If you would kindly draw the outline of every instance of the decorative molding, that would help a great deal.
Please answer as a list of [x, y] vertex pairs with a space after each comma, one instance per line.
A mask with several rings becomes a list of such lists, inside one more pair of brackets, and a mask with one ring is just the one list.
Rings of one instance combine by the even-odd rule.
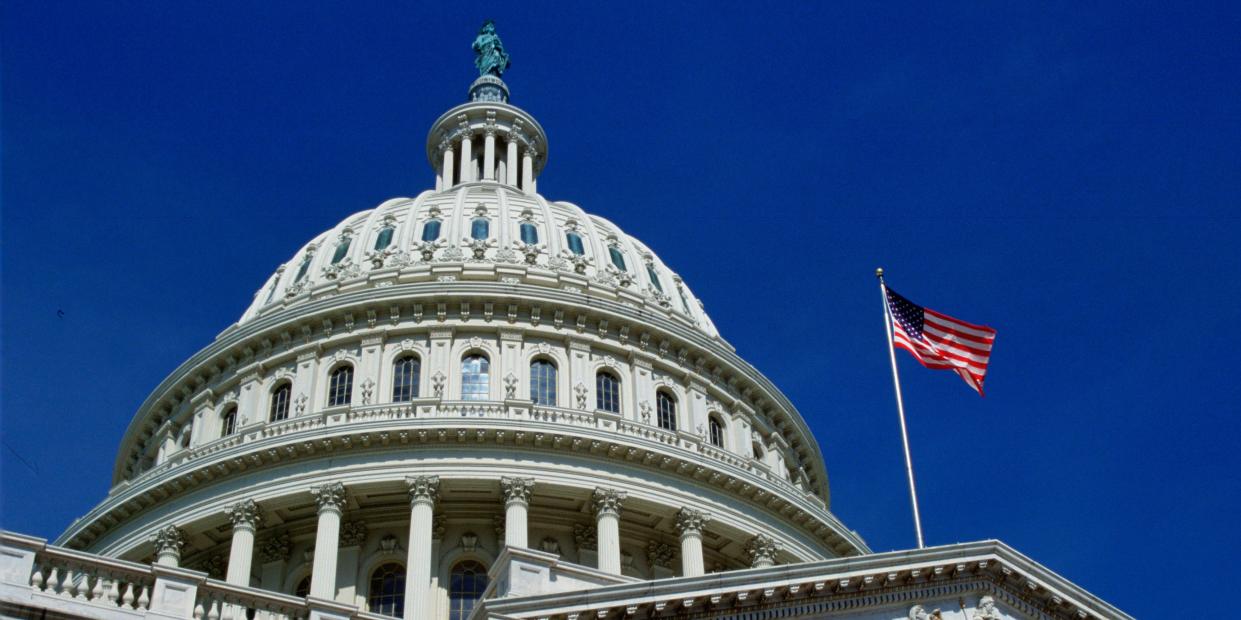
[[588, 525], [579, 523], [574, 525], [573, 534], [575, 544], [578, 550], [595, 550], [597, 547], [597, 530], [594, 524]]
[[647, 547], [647, 557], [649, 564], [653, 567], [657, 566], [672, 569], [678, 553], [676, 548], [667, 544], [655, 541], [649, 541]]
[[504, 476], [499, 480], [504, 497], [506, 506], [510, 503], [516, 502], [528, 505], [531, 497], [535, 481], [533, 477], [525, 478]]
[[555, 538], [548, 536], [543, 539], [539, 544], [540, 550], [551, 554], [560, 555], [560, 544]]
[[747, 542], [745, 548], [745, 552], [750, 557], [753, 568], [765, 564], [775, 564], [776, 555], [780, 549], [780, 545], [771, 538], [761, 533], [756, 535]]
[[155, 553], [157, 557], [163, 555], [170, 555], [180, 560], [185, 544], [185, 538], [183, 532], [175, 526], [170, 525], [157, 531], [150, 539], [154, 547]]
[[411, 504], [416, 504], [422, 502], [428, 502], [434, 505], [438, 500], [440, 480], [439, 476], [429, 475], [422, 475], [424, 476], [407, 477], [406, 481], [408, 488], [408, 493]]
[[594, 491], [591, 499], [591, 503], [593, 511], [597, 516], [610, 514], [619, 518], [621, 512], [623, 503], [627, 497], [627, 492], [619, 490], [601, 487], [597, 487]]
[[228, 506], [224, 510], [225, 514], [231, 522], [234, 529], [244, 528], [255, 529], [261, 521], [261, 516], [258, 505], [252, 499], [246, 499]]
[[343, 511], [344, 505], [347, 499], [346, 490], [342, 482], [334, 482], [311, 488], [310, 493], [314, 496], [319, 512], [327, 510], [333, 510], [339, 512]]
[[701, 535], [706, 525], [710, 522], [711, 518], [707, 513], [689, 508], [683, 507], [677, 513], [675, 519], [675, 526], [678, 533], [683, 536], [689, 534], [694, 534]]
[[387, 534], [380, 539], [378, 549], [378, 553], [385, 555], [401, 555], [404, 550], [401, 546], [397, 537], [392, 534]]

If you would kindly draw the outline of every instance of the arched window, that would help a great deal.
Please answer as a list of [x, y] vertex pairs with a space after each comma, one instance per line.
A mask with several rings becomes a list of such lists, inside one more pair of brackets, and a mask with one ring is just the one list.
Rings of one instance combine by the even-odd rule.
[[374, 251], [380, 251], [386, 249], [391, 244], [395, 229], [391, 226], [386, 226], [379, 232], [374, 245]]
[[440, 235], [441, 221], [437, 219], [432, 219], [425, 222], [422, 233], [421, 240], [425, 242], [434, 241], [438, 239]]
[[523, 243], [530, 245], [537, 244], [538, 242], [538, 233], [537, 228], [534, 224], [527, 222], [523, 222], [520, 226], [520, 237]]
[[387, 563], [377, 568], [371, 575], [368, 596], [368, 608], [370, 612], [396, 617], [403, 617], [406, 572], [404, 567], [395, 563]]
[[661, 293], [665, 292], [664, 291], [661, 284], [653, 263], [646, 263], [646, 269], [649, 280], [653, 287]]
[[489, 361], [486, 356], [479, 354], [471, 354], [462, 359], [462, 400], [487, 400], [489, 396]]
[[557, 404], [556, 393], [557, 368], [550, 360], [539, 359], [532, 362], [530, 368], [530, 399], [537, 405], [555, 406]]
[[579, 256], [584, 255], [584, 248], [582, 238], [575, 232], [566, 232], [566, 239], [569, 250], [574, 254]]
[[348, 237], [346, 237], [338, 243], [331, 261], [332, 264], [336, 264], [345, 258], [350, 248], [352, 239]]
[[304, 278], [308, 271], [313, 257], [313, 254], [307, 253], [304, 257], [300, 265], [297, 273], [294, 282], [299, 282]]
[[611, 262], [615, 267], [621, 271], [627, 271], [627, 269], [624, 257], [619, 248], [615, 246], [610, 246], [608, 249]]
[[345, 364], [332, 371], [329, 383], [328, 406], [350, 405], [353, 379], [353, 365]]
[[236, 405], [232, 405], [227, 408], [222, 417], [221, 433], [221, 437], [226, 437], [232, 435], [236, 431], [237, 409]]
[[477, 601], [482, 595], [488, 584], [487, 572], [485, 567], [477, 561], [467, 560], [459, 563], [453, 567], [450, 578], [449, 593], [450, 604], [449, 611], [449, 620], [466, 620], [470, 615]]
[[677, 429], [676, 418], [676, 409], [677, 405], [675, 397], [665, 391], [661, 390], [657, 392], [657, 409], [658, 423], [659, 427], [667, 430], [674, 431]]
[[476, 218], [472, 221], [471, 228], [471, 238], [475, 240], [486, 240], [489, 236], [489, 220], [485, 218]]
[[619, 381], [614, 374], [604, 371], [599, 371], [596, 376], [596, 393], [597, 409], [614, 413], [620, 413], [620, 400]]
[[724, 428], [723, 424], [717, 416], [711, 415], [708, 420], [709, 434], [709, 440], [712, 445], [720, 448], [724, 448]]
[[288, 418], [289, 408], [291, 393], [291, 383], [286, 381], [281, 383], [271, 394], [269, 408], [269, 422], [275, 422]]
[[407, 402], [418, 397], [418, 389], [420, 378], [420, 361], [418, 357], [413, 355], [408, 355], [397, 359], [393, 366], [393, 402]]
[[311, 576], [307, 575], [297, 583], [294, 593], [298, 598], [304, 598], [308, 596], [310, 592]]

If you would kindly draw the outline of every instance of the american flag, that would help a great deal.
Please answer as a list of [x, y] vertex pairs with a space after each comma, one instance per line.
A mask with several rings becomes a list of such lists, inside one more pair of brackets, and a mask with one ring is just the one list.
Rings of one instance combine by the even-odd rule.
[[967, 323], [913, 303], [885, 286], [890, 314], [893, 321], [893, 341], [895, 345], [908, 351], [925, 367], [933, 369], [949, 369], [954, 371], [982, 396], [984, 380], [996, 331], [992, 328]]

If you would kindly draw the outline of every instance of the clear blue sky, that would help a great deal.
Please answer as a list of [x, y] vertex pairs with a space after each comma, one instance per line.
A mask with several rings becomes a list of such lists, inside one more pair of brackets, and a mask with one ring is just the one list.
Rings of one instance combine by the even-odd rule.
[[51, 538], [105, 496], [118, 440], [138, 405], [167, 373], [238, 318], [266, 276], [308, 239], [351, 213], [433, 185], [422, 144], [431, 121], [462, 99], [474, 73], [469, 45], [482, 19], [493, 17], [514, 61], [506, 78], [516, 104], [535, 114], [550, 134], [550, 159], [539, 190], [611, 219], [650, 245], [693, 286], [727, 339], [797, 403], [825, 450], [836, 513], [878, 550], [909, 548], [913, 538], [874, 267], [885, 266], [895, 289], [919, 303], [999, 330], [985, 400], [954, 376], [923, 370], [905, 354], [900, 358], [929, 545], [997, 537], [1136, 616], [1215, 610], [1235, 582], [1223, 558], [1240, 555], [1237, 347], [1241, 221], [1241, 7], [1207, 3], [990, 3], [885, 5], [621, 3], [611, 7], [527, 2], [458, 9], [451, 3], [5, 2], [2, 15], [3, 161], [3, 527]]

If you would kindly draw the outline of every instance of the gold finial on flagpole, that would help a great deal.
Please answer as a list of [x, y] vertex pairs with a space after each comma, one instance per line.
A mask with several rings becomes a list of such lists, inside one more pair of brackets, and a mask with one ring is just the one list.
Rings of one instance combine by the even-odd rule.
[[877, 268], [875, 273], [877, 278], [882, 279], [884, 274], [884, 270], [880, 267], [881, 268]]

